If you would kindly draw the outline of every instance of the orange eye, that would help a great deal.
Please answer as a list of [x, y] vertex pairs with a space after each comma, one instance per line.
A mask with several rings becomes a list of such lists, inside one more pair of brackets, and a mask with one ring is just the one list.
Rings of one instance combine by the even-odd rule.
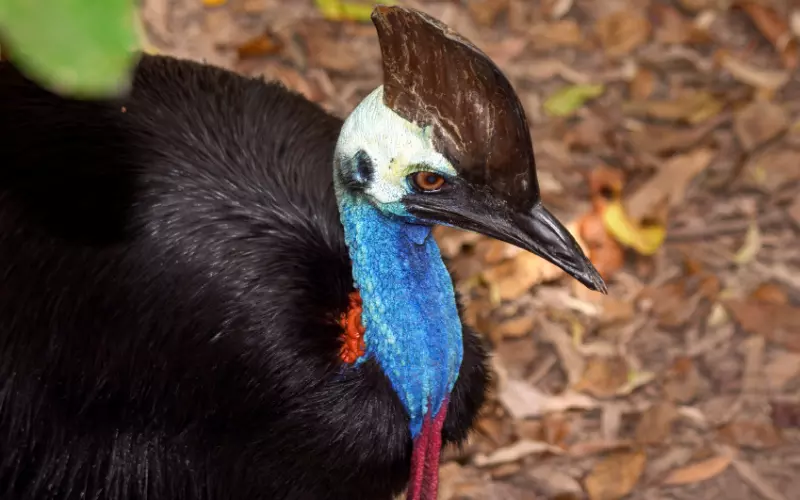
[[429, 192], [438, 190], [445, 184], [445, 178], [437, 173], [425, 171], [423, 171], [412, 174], [412, 181], [416, 188], [422, 191]]

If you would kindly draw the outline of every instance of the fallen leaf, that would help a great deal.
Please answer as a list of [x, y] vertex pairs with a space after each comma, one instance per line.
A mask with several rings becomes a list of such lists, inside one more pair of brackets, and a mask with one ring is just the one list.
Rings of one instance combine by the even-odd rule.
[[631, 492], [636, 485], [644, 469], [646, 461], [646, 455], [642, 450], [632, 452], [622, 452], [611, 454], [596, 464], [585, 480], [584, 485], [591, 500], [615, 500], [623, 498]]
[[[315, 5], [325, 19], [333, 21], [348, 21], [369, 22], [374, 6], [372, 2], [364, 2], [336, 0], [315, 0]], [[388, 6], [397, 3], [392, 0], [383, 0], [382, 4]]]
[[371, 44], [365, 45], [359, 50], [353, 50], [353, 40], [338, 35], [340, 27], [332, 23], [321, 20], [310, 20], [297, 27], [296, 32], [305, 44], [307, 56], [307, 65], [311, 67], [323, 68], [327, 71], [345, 74], [351, 74], [359, 71], [370, 61], [380, 59], [380, 48]]
[[787, 129], [789, 125], [788, 117], [784, 107], [770, 102], [758, 100], [751, 102], [735, 115], [734, 124], [734, 129], [741, 145], [747, 151], [751, 151], [768, 141], [776, 137]]
[[266, 60], [263, 64], [262, 76], [268, 80], [275, 80], [279, 81], [289, 88], [304, 95], [308, 99], [314, 102], [320, 102], [325, 99], [325, 95], [319, 87], [294, 68], [280, 61], [274, 60]]
[[608, 325], [624, 323], [632, 319], [635, 313], [633, 301], [621, 299], [610, 295], [602, 295], [601, 302], [602, 312], [598, 322], [602, 325]]
[[557, 454], [564, 453], [561, 449], [543, 442], [532, 441], [528, 440], [521, 440], [509, 446], [497, 449], [489, 455], [478, 454], [474, 457], [473, 462], [477, 467], [489, 467], [516, 461], [527, 456], [534, 454], [547, 452]]
[[576, 21], [569, 19], [557, 21], [558, 22], [536, 24], [531, 27], [528, 32], [528, 39], [530, 40], [532, 50], [539, 52], [546, 52], [561, 47], [574, 47], [580, 45], [583, 41], [583, 35], [580, 27]]
[[800, 401], [794, 400], [788, 400], [786, 401], [775, 401], [771, 403], [771, 417], [775, 426], [781, 429], [789, 429], [796, 430], [800, 425]]
[[617, 241], [607, 232], [602, 213], [588, 212], [579, 221], [579, 234], [588, 247], [587, 255], [602, 277], [606, 280], [610, 280], [624, 265], [624, 251]]
[[748, 15], [767, 40], [774, 46], [780, 55], [785, 67], [789, 69], [796, 69], [798, 62], [798, 42], [792, 37], [790, 28], [786, 19], [769, 6], [756, 2], [743, 2], [740, 6]]
[[544, 341], [552, 344], [558, 355], [562, 365], [567, 375], [568, 382], [575, 385], [581, 378], [585, 370], [586, 363], [569, 334], [559, 325], [550, 321], [542, 320], [539, 324], [538, 336]]
[[560, 277], [565, 273], [560, 268], [529, 252], [520, 252], [517, 256], [502, 263], [484, 270], [481, 275], [484, 280], [495, 292], [497, 300], [512, 300], [518, 298], [529, 291], [532, 286], [544, 282], [552, 281]]
[[636, 428], [636, 441], [641, 444], [648, 445], [654, 445], [663, 443], [670, 435], [673, 423], [679, 415], [675, 405], [667, 401], [663, 401], [655, 404], [642, 414], [642, 416]]
[[202, 0], [203, 5], [207, 7], [218, 7], [226, 4], [228, 0]]
[[790, 304], [776, 304], [747, 300], [726, 300], [723, 304], [744, 330], [750, 333], [761, 335], [767, 340], [782, 345], [795, 352], [800, 351], [800, 309]]
[[764, 375], [770, 388], [775, 391], [779, 391], [789, 382], [800, 374], [800, 354], [790, 353], [780, 353], [770, 362], [764, 368]]
[[784, 185], [800, 179], [800, 150], [782, 147], [780, 144], [765, 150], [759, 154], [751, 157], [745, 165], [743, 173], [745, 180], [766, 190], [772, 192], [780, 188]]
[[685, 121], [692, 124], [700, 123], [719, 114], [724, 107], [724, 103], [716, 98], [712, 93], [705, 91], [683, 91], [676, 99], [666, 100], [632, 101], [623, 103], [622, 110], [626, 114], [664, 120], [679, 121]]
[[658, 42], [665, 44], [676, 44], [681, 45], [708, 40], [707, 34], [697, 28], [690, 20], [685, 17], [676, 9], [670, 6], [656, 3], [653, 7], [654, 12], [658, 19], [657, 28], [655, 38]]
[[624, 202], [624, 211], [632, 221], [639, 223], [646, 217], [651, 216], [658, 207], [667, 201], [673, 207], [682, 201], [688, 184], [701, 172], [709, 166], [716, 153], [713, 149], [705, 148], [699, 148], [689, 153], [674, 156], [661, 166], [657, 173]]
[[630, 83], [629, 88], [631, 99], [636, 100], [646, 100], [653, 92], [655, 87], [656, 79], [655, 73], [653, 71], [646, 68], [639, 67]]
[[607, 142], [607, 135], [609, 131], [608, 122], [594, 113], [587, 111], [581, 119], [576, 125], [570, 125], [563, 137], [563, 141], [568, 147], [571, 150], [577, 149], [586, 151], [590, 151], [595, 148], [604, 146]]
[[624, 358], [620, 356], [610, 357], [604, 357], [594, 356], [588, 360], [585, 370], [580, 381], [573, 387], [576, 391], [585, 392], [600, 398], [606, 398], [614, 396], [620, 388], [624, 386], [628, 380], [628, 365]]
[[642, 226], [632, 221], [628, 216], [621, 202], [617, 201], [608, 204], [603, 212], [602, 218], [605, 229], [621, 244], [632, 249], [645, 256], [653, 255], [660, 249], [666, 237], [666, 229], [663, 225], [655, 224], [647, 226]]
[[677, 469], [671, 472], [663, 482], [666, 485], [679, 485], [697, 483], [707, 480], [725, 471], [732, 461], [732, 456], [726, 455], [721, 456], [716, 456], [700, 462], [695, 463], [685, 467]]
[[485, 26], [492, 26], [496, 21], [498, 16], [509, 7], [509, 0], [480, 0], [476, 1], [472, 1], [467, 4], [467, 9], [474, 20], [479, 24]]
[[702, 379], [691, 357], [687, 356], [681, 356], [675, 360], [666, 374], [666, 379], [663, 384], [663, 388], [666, 395], [671, 401], [682, 403], [689, 403], [695, 397], [702, 382]]
[[757, 449], [766, 449], [778, 446], [782, 443], [782, 438], [779, 431], [770, 421], [763, 419], [757, 420], [736, 420], [729, 423], [718, 430], [718, 437], [723, 440], [735, 445], [745, 447]]
[[547, 498], [562, 500], [575, 499], [582, 498], [582, 490], [580, 484], [573, 477], [566, 473], [561, 468], [548, 465], [542, 465], [528, 471], [528, 475], [534, 480], [538, 488], [542, 489]]
[[773, 283], [762, 283], [753, 290], [750, 295], [750, 299], [760, 302], [775, 304], [789, 304], [789, 299], [786, 290], [782, 287]]
[[762, 69], [745, 62], [727, 53], [723, 53], [718, 56], [721, 66], [725, 69], [736, 79], [745, 84], [761, 89], [769, 90], [773, 92], [781, 88], [788, 83], [791, 77], [790, 73], [786, 71]]
[[563, 117], [571, 115], [580, 108], [588, 101], [602, 95], [606, 87], [602, 84], [578, 84], [565, 87], [554, 93], [547, 99], [543, 105], [546, 112], [553, 116], [558, 116]]
[[516, 338], [523, 337], [531, 333], [536, 323], [536, 317], [530, 314], [524, 314], [514, 318], [504, 320], [492, 328], [493, 335], [499, 339], [508, 338]]
[[556, 446], [562, 449], [565, 448], [565, 443], [570, 434], [571, 428], [570, 422], [563, 412], [552, 412], [544, 415], [542, 419], [542, 431], [543, 441], [548, 444]]
[[475, 244], [485, 238], [478, 233], [445, 226], [435, 226], [433, 230], [433, 234], [443, 256], [447, 258], [453, 258], [460, 254], [465, 246]]
[[236, 48], [239, 59], [242, 59], [252, 57], [259, 57], [277, 53], [282, 49], [282, 45], [279, 40], [276, 39], [268, 33], [264, 33], [256, 37], [252, 38]]
[[734, 262], [739, 265], [744, 265], [754, 260], [762, 246], [761, 238], [761, 234], [758, 227], [757, 221], [752, 220], [745, 235], [745, 239], [741, 247], [736, 253], [733, 258]]
[[672, 155], [686, 150], [696, 145], [710, 134], [731, 119], [730, 113], [721, 113], [695, 126], [686, 128], [678, 128], [674, 126], [650, 125], [645, 125], [632, 132], [630, 138], [635, 147], [642, 151], [662, 155]]
[[786, 498], [783, 494], [778, 491], [763, 478], [752, 465], [740, 460], [733, 460], [732, 464], [741, 477], [766, 500], [785, 500]]
[[630, 53], [649, 39], [651, 28], [650, 22], [642, 14], [629, 10], [620, 10], [600, 18], [596, 25], [595, 30], [602, 44], [607, 56], [614, 58], [626, 55]]
[[573, 392], [567, 391], [559, 395], [548, 395], [528, 383], [510, 378], [499, 391], [498, 398], [503, 406], [514, 419], [519, 419], [539, 417], [552, 412], [561, 412], [572, 409], [585, 410], [595, 408], [598, 403], [588, 396]]

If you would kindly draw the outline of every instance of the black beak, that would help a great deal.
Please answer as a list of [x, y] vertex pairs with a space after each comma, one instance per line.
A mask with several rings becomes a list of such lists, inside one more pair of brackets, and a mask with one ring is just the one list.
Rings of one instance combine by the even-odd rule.
[[431, 195], [411, 195], [405, 202], [406, 207], [413, 215], [430, 222], [449, 225], [476, 232], [514, 245], [538, 255], [562, 269], [591, 290], [607, 293], [607, 285], [569, 231], [540, 203], [533, 204], [532, 208], [524, 210], [514, 209], [487, 192], [470, 189], [455, 189], [450, 193]]

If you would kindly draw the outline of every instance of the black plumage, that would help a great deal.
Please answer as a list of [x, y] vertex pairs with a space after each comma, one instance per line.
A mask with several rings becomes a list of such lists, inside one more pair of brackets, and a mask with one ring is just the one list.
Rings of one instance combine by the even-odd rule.
[[[249, 79], [216, 68], [165, 57], [145, 56], [137, 67], [132, 93], [120, 101], [89, 102], [66, 99], [41, 90], [4, 61], [0, 67], [0, 498], [11, 500], [386, 499], [401, 491], [408, 479], [411, 443], [404, 409], [378, 366], [370, 360], [359, 370], [343, 370], [338, 357], [340, 328], [335, 319], [345, 310], [354, 284], [332, 185], [333, 154], [342, 121], [278, 84]], [[484, 398], [487, 376], [484, 351], [476, 335], [464, 327], [464, 359], [447, 414], [443, 437], [450, 443], [464, 439]]]

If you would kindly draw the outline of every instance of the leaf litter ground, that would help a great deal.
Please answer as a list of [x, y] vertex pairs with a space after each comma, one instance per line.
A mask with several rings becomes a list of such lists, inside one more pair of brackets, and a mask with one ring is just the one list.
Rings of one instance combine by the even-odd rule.
[[[428, 11], [477, 43], [513, 81], [529, 116], [545, 203], [567, 222], [611, 286], [608, 297], [588, 292], [536, 257], [491, 239], [449, 229], [436, 232], [466, 302], [468, 319], [492, 345], [495, 377], [490, 400], [470, 441], [460, 450], [447, 450], [442, 465], [441, 498], [454, 499], [790, 499], [800, 490], [800, 242], [800, 74], [797, 70], [800, 8], [789, 1], [647, 0], [541, 0], [407, 1], [395, 2]], [[144, 0], [141, 14], [146, 50], [203, 60], [247, 74], [279, 80], [342, 117], [381, 81], [379, 50], [373, 27], [365, 19], [365, 3], [313, 0]]]

